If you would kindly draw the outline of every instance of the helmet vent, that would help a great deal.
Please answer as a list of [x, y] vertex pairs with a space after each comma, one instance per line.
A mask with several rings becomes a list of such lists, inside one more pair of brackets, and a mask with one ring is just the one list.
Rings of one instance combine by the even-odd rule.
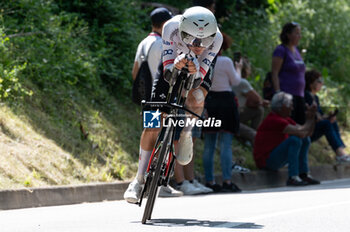
[[195, 24], [198, 28], [199, 25], [195, 22], [192, 23]]
[[209, 23], [207, 23], [203, 26], [205, 27], [209, 25]]

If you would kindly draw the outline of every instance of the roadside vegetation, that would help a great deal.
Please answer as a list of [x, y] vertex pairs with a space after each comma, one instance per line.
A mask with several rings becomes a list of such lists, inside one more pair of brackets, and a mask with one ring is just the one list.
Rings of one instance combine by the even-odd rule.
[[[137, 170], [139, 139], [141, 131], [140, 107], [130, 101], [131, 83], [131, 70], [137, 45], [150, 31], [149, 17], [150, 7], [137, 0], [132, 1], [120, 0], [111, 1], [77, 0], [72, 1], [54, 0], [14, 0], [0, 2], [0, 188], [10, 188], [73, 184], [96, 182], [125, 180], [131, 178]], [[233, 51], [240, 51], [250, 59], [254, 67], [250, 81], [260, 91], [265, 74], [269, 71], [272, 51], [278, 43], [278, 34], [283, 24], [288, 21], [298, 22], [302, 27], [303, 38], [299, 49], [305, 51], [304, 58], [309, 68], [316, 68], [322, 72], [326, 86], [321, 95], [322, 104], [328, 107], [324, 111], [333, 110], [335, 106], [340, 109], [338, 119], [342, 126], [345, 140], [349, 143], [348, 126], [348, 114], [350, 90], [347, 75], [350, 71], [350, 46], [347, 41], [350, 36], [350, 31], [346, 29], [350, 23], [349, 4], [346, 0], [334, 1], [301, 1], [297, 0], [285, 1], [280, 0], [252, 1], [245, 3], [241, 1], [217, 0], [217, 16], [223, 30], [234, 39], [233, 47], [225, 54], [232, 57]], [[326, 141], [323, 139], [310, 147], [310, 164], [315, 165], [333, 162], [334, 156]], [[234, 155], [249, 168], [255, 168], [251, 153], [253, 149], [243, 143], [234, 141]], [[203, 141], [199, 140], [196, 144], [196, 173], [201, 175], [201, 153], [203, 149]], [[176, 2], [165, 0], [156, 1], [182, 10], [190, 6], [188, 1], [180, 0]]]

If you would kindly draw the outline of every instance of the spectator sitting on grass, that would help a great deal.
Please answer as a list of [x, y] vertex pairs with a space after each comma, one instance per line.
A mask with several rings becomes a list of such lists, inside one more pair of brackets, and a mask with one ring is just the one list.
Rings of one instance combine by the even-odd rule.
[[261, 98], [261, 97], [254, 89], [247, 79], [251, 74], [251, 66], [249, 61], [247, 57], [242, 57], [243, 63], [242, 72], [241, 76], [242, 78], [238, 86], [233, 86], [232, 88], [238, 99], [239, 107], [239, 116], [240, 122], [239, 137], [245, 140], [248, 140], [253, 146], [256, 133], [256, 130], [262, 121], [264, 116], [264, 107], [269, 105], [269, 101]]
[[271, 101], [271, 111], [259, 127], [255, 139], [253, 154], [257, 167], [276, 171], [288, 164], [288, 175], [289, 177], [286, 184], [289, 186], [301, 186], [311, 184], [319, 184], [320, 182], [314, 179], [309, 175], [308, 158], [308, 150], [311, 142], [309, 137], [313, 130], [314, 126], [316, 108], [315, 104], [307, 108], [307, 112], [306, 113], [307, 119], [304, 125], [300, 125], [290, 118], [291, 112], [293, 108], [293, 104], [292, 95], [284, 92], [279, 92], [274, 95]]
[[317, 105], [317, 110], [316, 117], [317, 121], [315, 126], [315, 130], [311, 136], [311, 142], [313, 142], [325, 135], [328, 142], [336, 154], [336, 161], [339, 163], [350, 163], [350, 156], [346, 154], [344, 149], [345, 147], [344, 143], [341, 138], [335, 114], [327, 115], [324, 114], [320, 107], [319, 99], [316, 93], [320, 91], [322, 87], [323, 83], [321, 73], [315, 70], [306, 71], [305, 78], [306, 85], [305, 90], [305, 99], [306, 103], [310, 105], [314, 103]]

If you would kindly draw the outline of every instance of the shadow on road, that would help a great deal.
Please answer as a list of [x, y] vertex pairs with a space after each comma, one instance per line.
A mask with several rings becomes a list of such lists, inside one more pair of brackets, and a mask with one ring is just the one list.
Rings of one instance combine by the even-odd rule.
[[146, 225], [151, 225], [167, 227], [184, 227], [195, 226], [220, 228], [235, 229], [262, 229], [263, 227], [262, 225], [258, 225], [254, 223], [246, 222], [238, 222], [216, 221], [205, 220], [187, 219], [153, 219], [149, 221], [148, 221]]

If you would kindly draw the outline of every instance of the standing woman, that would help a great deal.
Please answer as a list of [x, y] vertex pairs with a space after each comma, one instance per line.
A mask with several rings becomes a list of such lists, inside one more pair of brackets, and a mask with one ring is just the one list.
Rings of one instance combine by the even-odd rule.
[[[223, 33], [223, 43], [220, 51], [218, 54], [216, 64], [213, 72], [212, 85], [205, 101], [205, 108], [210, 118], [214, 118], [222, 122], [219, 128], [215, 127], [203, 128], [204, 138], [205, 142], [203, 156], [203, 162], [206, 182], [206, 186], [210, 188], [215, 192], [223, 191], [224, 192], [239, 192], [242, 190], [231, 181], [232, 169], [232, 147], [233, 134], [236, 133], [239, 128], [238, 108], [235, 100], [235, 96], [232, 90], [232, 86], [240, 84], [241, 76], [242, 61], [234, 63], [228, 56], [222, 56], [221, 51], [229, 48], [231, 44], [231, 38], [227, 35]], [[220, 148], [220, 157], [223, 183], [222, 187], [218, 184], [215, 183], [214, 174], [214, 155], [215, 153], [217, 140], [219, 140]]]
[[305, 121], [305, 102], [304, 98], [305, 80], [304, 78], [305, 74], [305, 65], [303, 60], [297, 47], [301, 38], [301, 28], [299, 24], [291, 22], [284, 25], [280, 36], [281, 44], [276, 47], [273, 53], [272, 64], [272, 78], [274, 90], [277, 92], [282, 91], [291, 94], [293, 97], [293, 109], [291, 117], [295, 122], [302, 125]]

